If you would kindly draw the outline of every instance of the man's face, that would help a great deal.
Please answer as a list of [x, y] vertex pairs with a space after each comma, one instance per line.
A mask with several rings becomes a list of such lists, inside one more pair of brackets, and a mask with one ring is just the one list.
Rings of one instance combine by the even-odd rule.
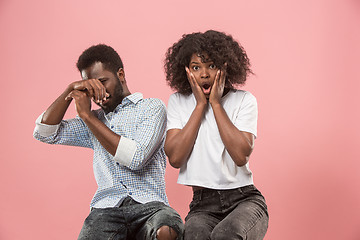
[[[106, 99], [100, 103], [95, 103], [101, 107], [104, 111], [106, 113], [112, 112], [122, 101], [124, 97], [123, 94], [123, 88], [120, 81], [119, 77], [113, 73], [105, 69], [101, 62], [96, 62], [89, 67], [81, 71], [81, 73], [83, 80], [90, 79], [98, 79], [102, 83], [106, 90], [109, 95]], [[120, 73], [120, 77], [124, 77], [122, 69], [119, 69]]]
[[201, 88], [206, 98], [209, 98], [212, 86], [215, 80], [216, 72], [217, 74], [218, 69], [210, 59], [209, 60], [207, 54], [202, 54], [204, 55], [205, 59], [204, 63], [203, 61], [200, 54], [196, 54], [194, 53], [191, 58], [190, 61], [189, 65], [189, 69], [192, 73], [194, 75], [195, 79]]

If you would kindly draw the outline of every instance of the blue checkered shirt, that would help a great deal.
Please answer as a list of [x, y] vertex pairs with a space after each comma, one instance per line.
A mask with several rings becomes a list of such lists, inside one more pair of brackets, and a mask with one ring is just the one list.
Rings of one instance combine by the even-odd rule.
[[159, 201], [169, 204], [165, 192], [165, 182], [164, 178], [166, 165], [166, 158], [164, 150], [164, 139], [166, 124], [166, 109], [164, 104], [158, 99], [143, 99], [142, 93], [135, 93], [128, 96], [118, 105], [114, 111], [107, 114], [101, 109], [95, 110], [93, 112], [97, 118], [113, 131], [121, 137], [115, 156], [111, 155], [100, 143], [80, 117], [67, 120], [62, 120], [60, 124], [56, 125], [48, 125], [41, 123], [42, 115], [36, 120], [36, 126], [34, 132], [34, 137], [43, 142], [51, 144], [58, 144], [76, 146], [91, 148], [94, 150], [93, 165], [94, 173], [98, 188], [91, 202], [91, 207], [99, 208], [114, 207], [119, 205], [126, 196], [130, 196], [137, 201], [143, 203], [154, 201]]

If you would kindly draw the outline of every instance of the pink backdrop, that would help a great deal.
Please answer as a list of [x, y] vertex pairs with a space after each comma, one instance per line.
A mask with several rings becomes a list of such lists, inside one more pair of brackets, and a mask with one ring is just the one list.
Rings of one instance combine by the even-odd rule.
[[[92, 150], [69, 147], [47, 145], [32, 139], [35, 118], [61, 93], [67, 84], [81, 78], [75, 67], [76, 59], [83, 50], [93, 44], [106, 43], [118, 50], [125, 64], [125, 70], [130, 90], [143, 92], [146, 97], [158, 97], [166, 103], [171, 92], [165, 83], [162, 65], [166, 49], [185, 33], [214, 29], [230, 33], [243, 44], [252, 62], [255, 74], [244, 87], [257, 97], [259, 105], [259, 134], [250, 163], [255, 175], [255, 183], [266, 197], [270, 214], [270, 224], [266, 240], [329, 239], [360, 240], [360, 153], [359, 108], [360, 73], [359, 69], [360, 43], [360, 2], [356, 0], [313, 0], [206, 1], [165, 1], [92, 1], [0, 0], [0, 59], [1, 87], [3, 99], [1, 123], [0, 212], [0, 239], [75, 239], [89, 210], [89, 203], [96, 187], [92, 171]], [[171, 204], [185, 218], [191, 196], [190, 189], [176, 184], [177, 171], [167, 166], [167, 192]], [[75, 112], [72, 105], [68, 117], [74, 116]]]

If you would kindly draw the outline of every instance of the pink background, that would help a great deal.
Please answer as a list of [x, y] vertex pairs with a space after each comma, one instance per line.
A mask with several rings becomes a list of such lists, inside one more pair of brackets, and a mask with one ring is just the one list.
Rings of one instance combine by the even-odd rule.
[[[76, 239], [83, 222], [89, 211], [89, 204], [96, 187], [92, 171], [92, 150], [48, 145], [35, 141], [32, 136], [35, 119], [64, 89], [70, 82], [81, 79], [74, 65], [80, 53], [92, 44], [105, 43], [114, 47], [122, 57], [130, 90], [143, 92], [145, 97], [158, 97], [166, 103], [171, 92], [164, 81], [163, 62], [165, 50], [185, 33], [214, 29], [230, 33], [244, 45], [251, 60], [255, 74], [244, 88], [257, 96], [259, 107], [259, 135], [249, 164], [255, 175], [255, 183], [266, 197], [270, 214], [270, 224], [266, 240], [331, 239], [360, 240], [360, 127], [359, 99], [360, 81], [360, 2], [356, 0], [273, 0], [246, 1], [240, 0], [200, 1], [94, 1], [0, 0], [0, 58], [1, 90], [3, 98], [1, 123], [0, 212], [0, 239]], [[171, 204], [185, 218], [191, 198], [190, 189], [176, 184], [177, 171], [167, 166], [167, 192]], [[68, 118], [76, 113], [71, 105]]]

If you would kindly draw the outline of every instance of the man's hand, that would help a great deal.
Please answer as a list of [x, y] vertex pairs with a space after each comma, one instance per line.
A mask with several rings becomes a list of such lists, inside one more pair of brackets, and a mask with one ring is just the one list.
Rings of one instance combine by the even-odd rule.
[[74, 99], [75, 101], [76, 110], [80, 118], [84, 119], [85, 118], [91, 115], [91, 102], [90, 98], [86, 92], [85, 91], [73, 90], [65, 97], [65, 100], [69, 100]]
[[88, 96], [88, 97], [93, 99], [95, 103], [100, 103], [104, 100], [106, 100], [106, 97], [110, 95], [106, 92], [106, 89], [101, 82], [97, 79], [85, 79], [87, 80], [82, 80], [74, 82], [70, 85], [71, 89], [73, 90], [77, 90], [85, 92]]

